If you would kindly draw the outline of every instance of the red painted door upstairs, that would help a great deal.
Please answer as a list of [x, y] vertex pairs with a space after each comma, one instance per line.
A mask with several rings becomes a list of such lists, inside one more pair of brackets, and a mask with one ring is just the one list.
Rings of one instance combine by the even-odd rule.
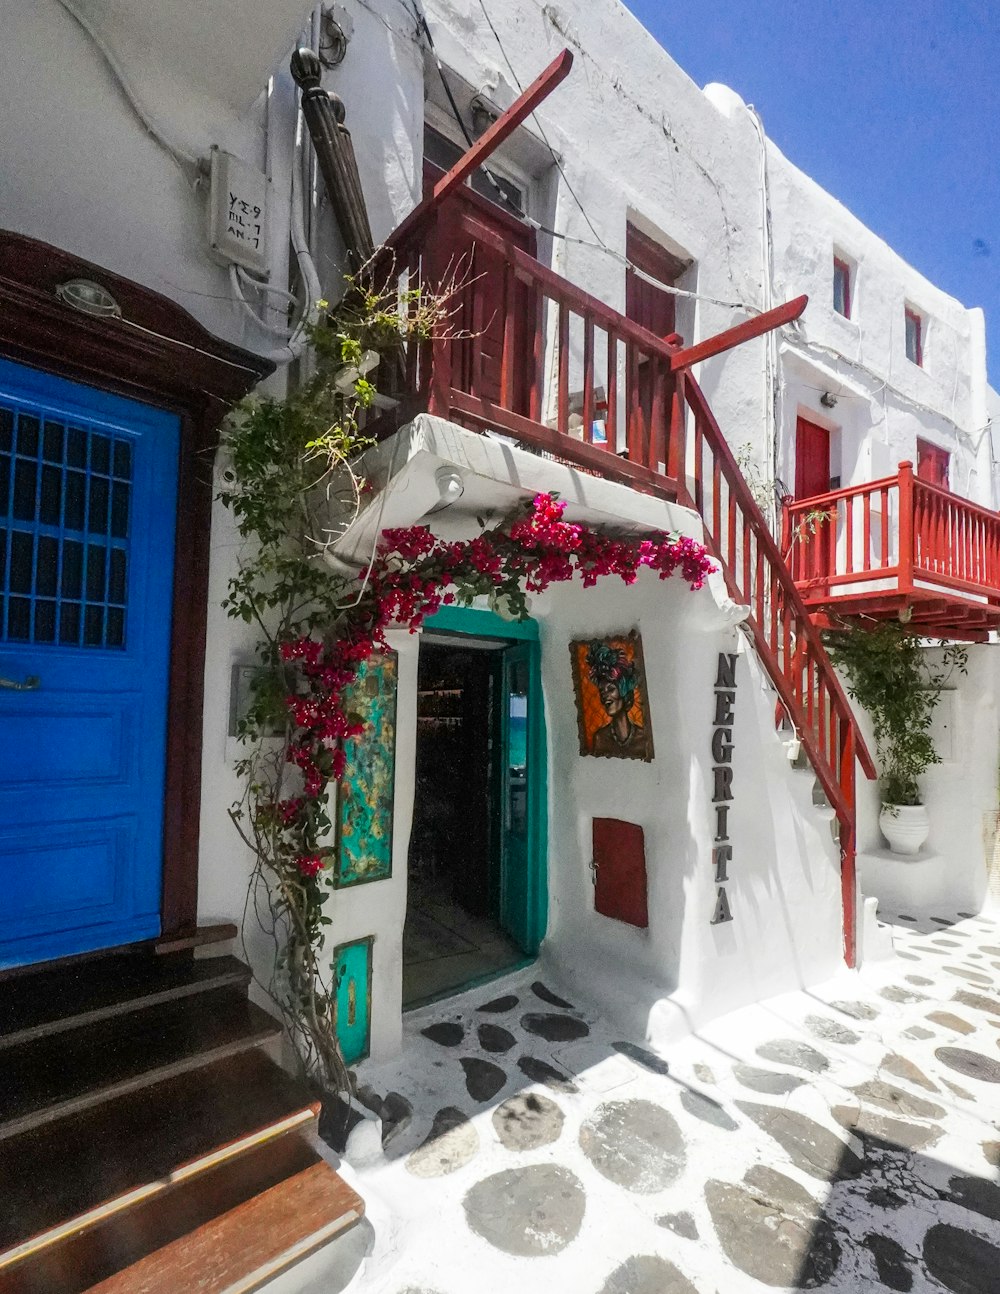
[[827, 493], [830, 488], [830, 434], [827, 429], [800, 417], [797, 421], [796, 432], [795, 499], [804, 499]]
[[[800, 417], [796, 426], [795, 499], [808, 499], [828, 492], [830, 488], [830, 434], [827, 429]], [[804, 557], [807, 577], [817, 586], [824, 576], [832, 572], [835, 514], [831, 514], [830, 522], [817, 522], [810, 527]]]
[[918, 438], [917, 443], [917, 477], [927, 483], [949, 489], [949, 476], [950, 454], [944, 449]]
[[[535, 229], [465, 186], [452, 195], [442, 210], [432, 233], [431, 279], [439, 283], [454, 276], [466, 285], [459, 294], [457, 308], [449, 326], [460, 335], [452, 346], [452, 387], [502, 406], [502, 367], [505, 321], [509, 312], [513, 317], [513, 368], [509, 408], [526, 415], [534, 361], [534, 296], [528, 285], [505, 274], [504, 254], [475, 242], [462, 221], [472, 221], [521, 250], [536, 256]], [[424, 162], [425, 192], [444, 174], [429, 161]], [[508, 290], [512, 292], [512, 301], [505, 300]]]
[[[626, 257], [625, 316], [662, 339], [676, 331], [676, 295], [663, 289], [673, 285], [687, 267], [684, 262], [629, 222], [626, 227]], [[636, 371], [627, 373], [627, 402], [631, 407], [634, 395], [645, 427], [652, 427], [655, 376], [650, 359], [639, 360]], [[664, 390], [663, 397], [666, 408], [669, 404], [670, 390]], [[659, 435], [659, 429], [653, 429], [653, 435]]]
[[613, 818], [594, 818], [593, 823], [593, 863], [595, 894], [595, 910], [603, 915], [644, 929], [648, 926], [647, 881], [643, 830], [641, 826]]

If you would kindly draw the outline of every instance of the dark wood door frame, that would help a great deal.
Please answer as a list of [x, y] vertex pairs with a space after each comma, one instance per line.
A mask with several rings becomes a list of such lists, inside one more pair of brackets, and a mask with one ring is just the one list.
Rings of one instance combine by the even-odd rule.
[[[197, 909], [204, 672], [212, 501], [212, 461], [220, 423], [228, 407], [274, 369], [270, 362], [214, 337], [177, 304], [153, 291], [52, 246], [13, 232], [0, 231], [0, 356], [176, 412], [181, 425], [168, 710], [161, 921], [164, 934], [171, 934], [195, 924]], [[72, 310], [56, 297], [55, 286], [74, 277], [102, 283], [120, 304], [123, 318], [97, 319]]]

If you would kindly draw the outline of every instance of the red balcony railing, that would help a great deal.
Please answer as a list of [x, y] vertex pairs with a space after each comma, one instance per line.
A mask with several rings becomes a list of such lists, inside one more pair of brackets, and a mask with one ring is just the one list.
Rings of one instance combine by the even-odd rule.
[[784, 501], [781, 550], [807, 605], [848, 614], [864, 611], [875, 616], [907, 611], [915, 624], [942, 635], [981, 636], [1000, 622], [1000, 515], [915, 476], [911, 462], [903, 462], [897, 475], [801, 500]]
[[452, 296], [448, 334], [409, 351], [406, 369], [409, 404], [470, 428], [505, 433], [534, 450], [543, 451], [595, 473], [673, 499], [678, 495], [683, 445], [680, 430], [672, 438], [669, 431], [674, 380], [670, 363], [676, 349], [543, 265], [514, 241], [476, 218], [476, 212], [460, 200], [437, 209], [430, 223], [407, 231], [403, 244], [394, 246], [396, 271], [405, 283], [459, 284]]

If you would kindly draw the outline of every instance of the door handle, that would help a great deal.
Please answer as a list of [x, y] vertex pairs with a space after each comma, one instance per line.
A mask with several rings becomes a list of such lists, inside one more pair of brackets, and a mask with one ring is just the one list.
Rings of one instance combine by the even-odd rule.
[[41, 679], [37, 676], [28, 675], [22, 682], [20, 682], [0, 676], [0, 689], [3, 689], [22, 692], [36, 690], [40, 685]]
[[592, 859], [589, 865], [592, 875], [592, 883], [596, 888], [597, 882], [597, 876], [599, 865], [596, 859]]

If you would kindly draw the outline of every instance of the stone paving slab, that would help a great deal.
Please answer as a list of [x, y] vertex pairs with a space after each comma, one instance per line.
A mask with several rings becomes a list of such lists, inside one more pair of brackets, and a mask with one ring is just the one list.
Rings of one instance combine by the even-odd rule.
[[352, 1294], [720, 1294], [816, 1289], [832, 1294], [895, 1291], [929, 1294], [1000, 1294], [1000, 962], [1000, 918], [936, 914], [891, 921], [897, 958], [825, 985], [741, 1010], [661, 1053], [641, 1039], [630, 1039], [537, 967], [406, 1017], [404, 1055], [390, 1066], [362, 1065], [358, 1079], [379, 1097], [413, 1110], [379, 1149], [378, 1137], [355, 1135], [346, 1152], [359, 1189], [386, 1223], [376, 1231], [373, 1251], [350, 1286]]

